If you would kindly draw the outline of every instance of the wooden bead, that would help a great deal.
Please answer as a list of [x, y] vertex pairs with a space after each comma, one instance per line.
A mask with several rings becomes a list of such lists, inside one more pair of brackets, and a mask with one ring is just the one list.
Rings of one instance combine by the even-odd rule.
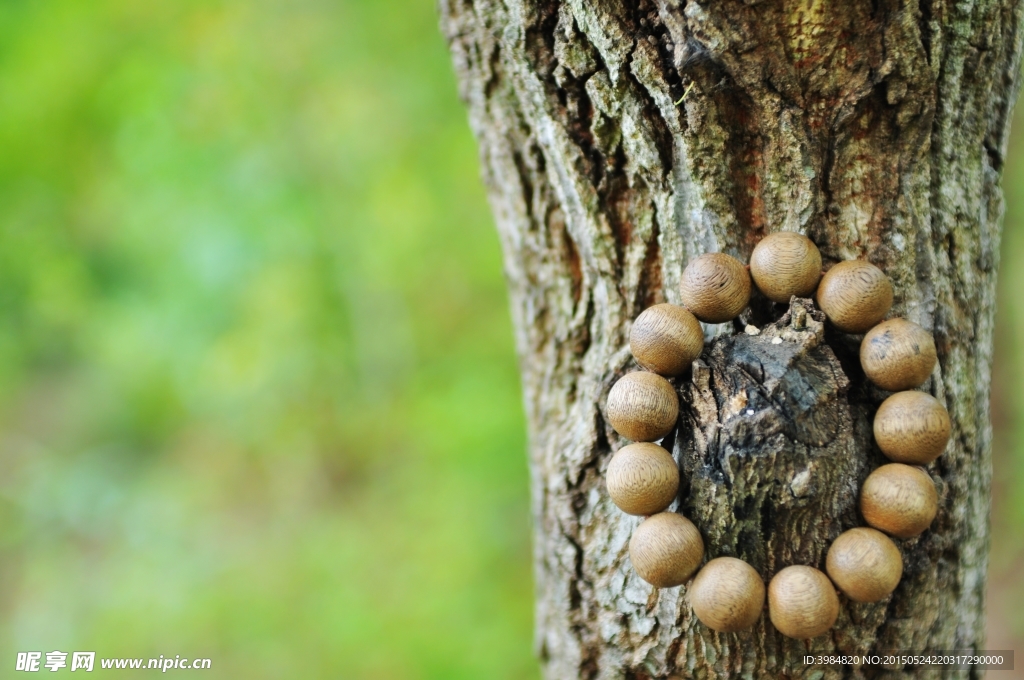
[[917, 324], [901, 318], [894, 318], [872, 328], [863, 338], [860, 349], [861, 366], [869, 379], [884, 390], [894, 391], [913, 389], [921, 385], [931, 374], [937, 360], [936, 350], [932, 334]]
[[897, 463], [892, 463], [880, 467], [870, 474], [861, 488], [860, 508], [866, 522], [873, 527], [899, 538], [909, 538], [919, 534], [929, 527], [937, 512], [937, 492], [929, 475], [919, 468]]
[[832, 267], [822, 278], [817, 290], [817, 304], [836, 328], [846, 333], [864, 333], [882, 320], [888, 312], [893, 302], [893, 289], [887, 276], [879, 269], [866, 261], [856, 260], [841, 262]]
[[706, 627], [719, 632], [736, 632], [751, 627], [760, 616], [764, 606], [766, 593], [765, 585], [757, 571], [744, 561], [733, 557], [719, 557], [709, 561], [700, 571], [689, 588], [689, 598], [695, 615]]
[[768, 591], [769, 616], [773, 624], [782, 634], [795, 639], [809, 639], [826, 633], [834, 624], [838, 616], [839, 602], [834, 586], [824, 573], [810, 566], [794, 565], [785, 568], [778, 572], [769, 584]]
[[667, 303], [653, 306], [641, 313], [634, 322], [630, 335], [630, 347], [633, 355], [640, 365], [658, 374], [674, 376], [684, 373], [703, 350], [704, 340], [703, 329], [695, 316], [684, 308]]
[[903, 563], [899, 549], [886, 535], [872, 528], [858, 527], [842, 533], [830, 546], [826, 560], [826, 571], [836, 586], [852, 600], [865, 603], [875, 602], [888, 596], [897, 586], [902, 575]]
[[949, 440], [951, 425], [947, 410], [939, 401], [927, 393], [918, 391], [906, 391], [893, 394], [882, 403], [875, 415], [873, 426], [875, 440], [884, 454], [893, 461], [917, 465], [927, 465], [943, 453]]
[[633, 372], [622, 377], [610, 390], [606, 409], [609, 422], [619, 434], [634, 441], [655, 441], [667, 435], [675, 425], [678, 414], [678, 398], [673, 387], [665, 378], [649, 372]]
[[752, 252], [750, 260], [750, 273], [757, 287], [766, 297], [775, 302], [788, 303], [792, 296], [807, 297], [814, 293], [821, 277], [822, 262], [820, 252], [814, 243], [804, 235], [794, 232], [777, 232], [767, 236], [759, 242]]
[[624, 512], [634, 515], [649, 515], [665, 510], [675, 498], [678, 490], [680, 478], [677, 464], [667, 450], [655, 444], [640, 442], [625, 446], [615, 454], [609, 464], [606, 475], [606, 484], [611, 499]]
[[689, 263], [683, 272], [680, 285], [681, 299], [686, 308], [702, 321], [710, 323], [720, 323], [732, 320], [748, 305], [751, 291], [751, 283], [750, 276], [743, 264], [734, 258], [723, 253], [707, 253], [696, 258]]
[[659, 588], [673, 587], [683, 584], [696, 570], [703, 558], [704, 545], [700, 533], [690, 520], [676, 513], [664, 512], [650, 517], [643, 521], [635, 531], [629, 543], [630, 559], [635, 570], [645, 581]]

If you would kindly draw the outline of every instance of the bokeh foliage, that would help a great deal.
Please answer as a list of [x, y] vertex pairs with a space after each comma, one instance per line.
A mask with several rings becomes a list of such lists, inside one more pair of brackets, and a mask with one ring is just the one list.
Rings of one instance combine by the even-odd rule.
[[[538, 676], [531, 653], [532, 597], [524, 424], [498, 246], [478, 178], [477, 158], [431, 3], [414, 0], [183, 0], [147, 3], [134, 0], [10, 0], [0, 3], [0, 668], [11, 668], [16, 650], [91, 650], [108, 657], [212, 657], [211, 678], [519, 679]], [[1024, 212], [1023, 147], [1007, 168], [1008, 218], [1001, 289], [995, 565], [1016, 574], [1024, 519], [1024, 455], [1021, 344], [1024, 326]], [[143, 673], [96, 671], [99, 677], [143, 677]]]
[[499, 249], [479, 178], [476, 153], [431, 3], [291, 0], [25, 2], [0, 2], [0, 606], [0, 660], [12, 669], [16, 650], [93, 650], [100, 656], [212, 657], [211, 678], [533, 678], [537, 672], [531, 651], [532, 595], [524, 424]]

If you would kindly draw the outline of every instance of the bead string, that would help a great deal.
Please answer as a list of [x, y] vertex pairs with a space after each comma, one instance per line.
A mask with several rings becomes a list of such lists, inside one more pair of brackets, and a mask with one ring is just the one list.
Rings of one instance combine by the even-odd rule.
[[916, 390], [930, 375], [937, 361], [933, 336], [919, 325], [898, 317], [883, 322], [894, 300], [889, 278], [876, 266], [861, 260], [840, 262], [823, 274], [820, 253], [810, 238], [794, 232], [778, 232], [765, 237], [753, 250], [749, 267], [722, 253], [705, 254], [691, 261], [681, 275], [680, 292], [683, 305], [661, 304], [648, 308], [636, 318], [630, 333], [630, 349], [643, 370], [626, 374], [610, 389], [606, 410], [608, 421], [620, 435], [635, 442], [617, 450], [607, 469], [607, 488], [612, 501], [625, 513], [645, 517], [628, 543], [631, 563], [641, 578], [658, 588], [680, 586], [694, 576], [688, 594], [695, 616], [713, 631], [733, 632], [752, 627], [763, 611], [767, 592], [760, 574], [747, 562], [730, 556], [711, 559], [698, 571], [705, 554], [700, 530], [682, 514], [666, 511], [679, 492], [680, 470], [670, 453], [654, 442], [666, 436], [677, 424], [678, 396], [666, 377], [684, 374], [705, 347], [701, 322], [718, 323], [733, 320], [749, 304], [752, 284], [775, 303], [816, 294], [817, 304], [831, 324], [845, 333], [866, 333], [860, 346], [860, 360], [866, 376], [878, 387], [893, 392], [878, 408], [873, 423], [874, 439], [885, 456], [893, 462], [874, 469], [860, 489], [859, 509], [869, 527], [855, 527], [838, 536], [827, 551], [825, 573], [807, 565], [792, 565], [777, 571], [767, 587], [769, 618], [779, 632], [794, 639], [809, 639], [828, 632], [840, 612], [836, 587], [854, 602], [876, 602], [892, 594], [904, 571], [900, 551], [889, 536], [903, 539], [916, 536], [929, 527], [937, 512], [938, 498], [932, 478], [922, 468], [943, 453], [950, 435], [950, 419], [944, 406], [929, 394]]

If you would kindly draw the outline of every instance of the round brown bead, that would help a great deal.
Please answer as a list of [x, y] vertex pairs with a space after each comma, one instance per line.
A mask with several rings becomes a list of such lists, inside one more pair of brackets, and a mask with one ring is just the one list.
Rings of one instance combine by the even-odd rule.
[[836, 586], [852, 600], [866, 603], [879, 601], [891, 594], [898, 584], [902, 575], [903, 564], [900, 552], [892, 540], [878, 530], [865, 527], [857, 527], [842, 533], [830, 546], [826, 560], [826, 571]]
[[819, 307], [839, 330], [850, 333], [862, 333], [870, 329], [885, 317], [893, 303], [893, 289], [887, 276], [876, 266], [861, 260], [839, 262], [822, 276], [817, 292], [817, 302]]
[[866, 522], [873, 527], [899, 538], [909, 538], [919, 534], [929, 527], [937, 512], [937, 491], [929, 475], [919, 468], [897, 463], [891, 463], [880, 467], [870, 474], [861, 488], [860, 508]]
[[681, 299], [686, 308], [702, 321], [710, 323], [720, 323], [732, 320], [748, 305], [751, 291], [751, 283], [750, 276], [743, 264], [734, 258], [723, 253], [707, 253], [692, 260], [683, 271], [680, 284]]
[[745, 561], [732, 557], [720, 557], [711, 560], [700, 570], [688, 590], [689, 599], [695, 615], [706, 627], [719, 632], [734, 632], [746, 629], [753, 625], [759, 617], [764, 607], [766, 592], [765, 585], [757, 571]]
[[872, 328], [864, 337], [860, 349], [860, 360], [866, 375], [874, 383], [883, 389], [893, 391], [913, 389], [921, 385], [930, 375], [937, 361], [935, 344], [932, 335], [919, 325], [901, 318], [894, 318]]
[[701, 353], [704, 343], [703, 329], [695, 316], [684, 308], [667, 303], [655, 305], [643, 311], [634, 322], [630, 334], [630, 347], [633, 355], [640, 365], [661, 375], [678, 375], [684, 373]]
[[838, 616], [839, 602], [834, 586], [825, 574], [809, 566], [795, 565], [784, 568], [777, 573], [768, 586], [768, 601], [770, 618], [773, 624], [782, 634], [795, 639], [808, 639], [824, 634], [833, 626]]
[[918, 465], [927, 465], [944, 452], [950, 436], [951, 424], [947, 410], [940, 402], [929, 394], [918, 391], [906, 391], [893, 394], [882, 403], [875, 415], [873, 426], [875, 440], [885, 455], [893, 461]]
[[696, 570], [703, 558], [704, 545], [700, 533], [691, 521], [677, 513], [665, 512], [650, 517], [643, 521], [634, 532], [629, 544], [630, 559], [635, 570], [645, 581], [659, 588], [673, 587], [683, 584]]
[[634, 515], [649, 515], [666, 509], [676, 497], [680, 479], [678, 466], [668, 451], [656, 444], [641, 442], [624, 446], [612, 458], [607, 469], [606, 483], [609, 494], [615, 504], [624, 512]]
[[653, 373], [637, 371], [624, 376], [610, 389], [606, 409], [609, 422], [619, 434], [634, 441], [655, 441], [667, 435], [675, 424], [678, 414], [678, 398], [672, 385], [664, 378]]
[[750, 260], [750, 273], [758, 289], [769, 299], [776, 302], [789, 302], [791, 296], [807, 297], [813, 294], [821, 277], [822, 262], [820, 252], [814, 243], [804, 235], [794, 232], [777, 232], [767, 236], [759, 242], [752, 252]]

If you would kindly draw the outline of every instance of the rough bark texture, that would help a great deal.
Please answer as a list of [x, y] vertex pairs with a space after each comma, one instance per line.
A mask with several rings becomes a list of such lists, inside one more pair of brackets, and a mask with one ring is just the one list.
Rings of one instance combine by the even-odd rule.
[[[708, 0], [441, 0], [442, 20], [481, 151], [483, 171], [503, 243], [529, 425], [536, 542], [537, 647], [547, 678], [884, 677], [886, 669], [806, 667], [800, 657], [809, 652], [983, 648], [990, 462], [989, 391], [995, 282], [1002, 211], [1000, 177], [1020, 66], [1022, 9], [1019, 0]], [[626, 543], [639, 520], [617, 511], [604, 490], [603, 477], [611, 453], [624, 444], [602, 417], [608, 389], [632, 365], [627, 342], [631, 321], [650, 303], [679, 302], [677, 286], [685, 262], [705, 251], [724, 251], [745, 260], [761, 236], [780, 229], [807, 233], [829, 261], [865, 257], [887, 271], [897, 292], [893, 311], [934, 331], [940, 364], [924, 387], [947, 405], [954, 426], [951, 446], [929, 470], [940, 491], [940, 515], [922, 537], [899, 542], [907, 569], [893, 597], [875, 605], [844, 604], [834, 633], [803, 644], [778, 635], [764, 616], [752, 632], [715, 635], [693, 618], [682, 587], [657, 591], [630, 569]], [[756, 299], [740, 323], [707, 328], [711, 340], [691, 376], [676, 381], [684, 407], [677, 433], [668, 437], [686, 480], [676, 507], [694, 520], [706, 538], [708, 556], [737, 555], [750, 561], [766, 580], [788, 563], [823, 566], [825, 550], [837, 533], [862, 523], [854, 507], [859, 484], [881, 458], [870, 438], [870, 418], [884, 394], [867, 385], [856, 359], [857, 339], [823, 328], [811, 302], [796, 302], [787, 317], [755, 337], [741, 331], [747, 322], [764, 327], [787, 310]], [[915, 669], [923, 677], [962, 672]]]

